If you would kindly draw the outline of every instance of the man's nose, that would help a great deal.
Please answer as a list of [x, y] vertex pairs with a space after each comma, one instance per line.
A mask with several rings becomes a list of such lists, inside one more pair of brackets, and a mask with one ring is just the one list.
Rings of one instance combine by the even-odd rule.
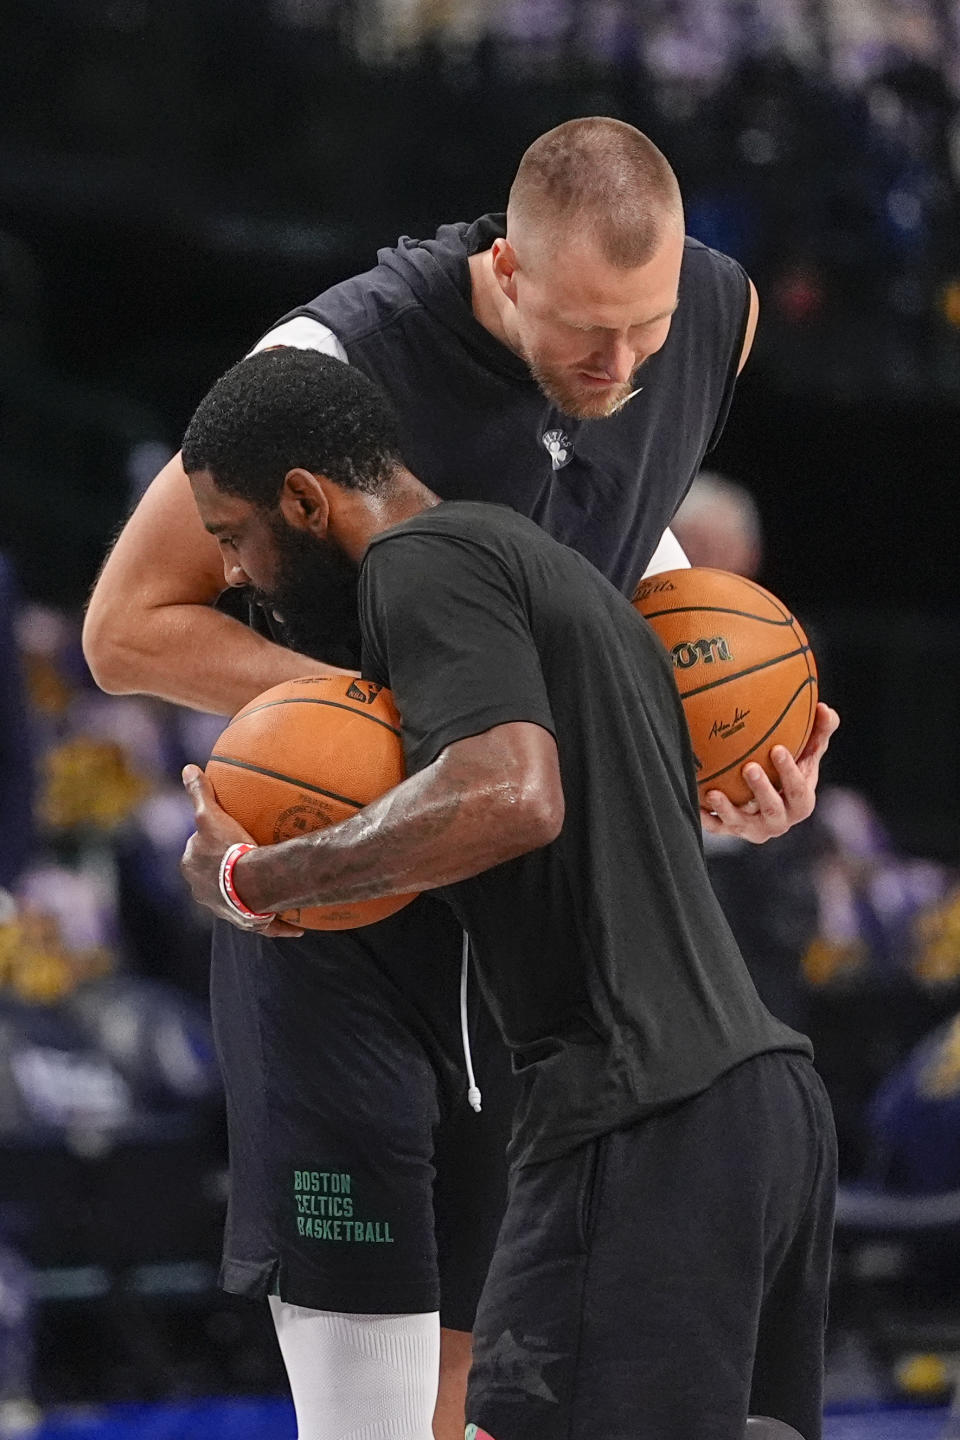
[[626, 383], [631, 377], [638, 364], [638, 358], [633, 347], [623, 337], [612, 340], [604, 357], [605, 368], [611, 379], [621, 384]]
[[224, 562], [224, 576], [227, 586], [237, 588], [248, 587], [251, 583], [249, 577], [237, 561], [225, 557]]

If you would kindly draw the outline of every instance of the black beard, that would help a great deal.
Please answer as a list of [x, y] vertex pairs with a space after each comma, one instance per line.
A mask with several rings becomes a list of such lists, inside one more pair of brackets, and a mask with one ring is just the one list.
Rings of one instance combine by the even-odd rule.
[[361, 642], [358, 608], [358, 568], [333, 541], [316, 539], [292, 528], [281, 517], [271, 520], [277, 559], [275, 584], [269, 592], [254, 589], [254, 598], [280, 626], [284, 643], [291, 648], [314, 659], [350, 668], [359, 666]]

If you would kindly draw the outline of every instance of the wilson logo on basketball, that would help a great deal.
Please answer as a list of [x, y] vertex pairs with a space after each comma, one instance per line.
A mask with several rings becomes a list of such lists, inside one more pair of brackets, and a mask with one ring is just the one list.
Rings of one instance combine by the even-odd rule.
[[367, 681], [359, 681], [353, 680], [346, 692], [347, 697], [368, 704], [372, 704], [383, 688], [381, 685]]
[[727, 640], [719, 635], [711, 638], [701, 638], [691, 642], [682, 642], [672, 647], [671, 653], [675, 668], [686, 670], [700, 662], [711, 664], [718, 660], [729, 661], [733, 659]]

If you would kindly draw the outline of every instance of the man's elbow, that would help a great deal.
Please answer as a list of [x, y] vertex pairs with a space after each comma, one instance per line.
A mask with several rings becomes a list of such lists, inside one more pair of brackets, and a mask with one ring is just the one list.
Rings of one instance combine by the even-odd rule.
[[525, 850], [533, 850], [550, 844], [560, 836], [564, 821], [565, 809], [563, 792], [558, 776], [545, 779], [539, 776], [523, 786], [512, 814], [512, 820], [518, 840], [522, 837]]
[[555, 740], [536, 725], [515, 725], [502, 727], [451, 745], [436, 762], [448, 795], [455, 797], [458, 808], [465, 808], [467, 826], [478, 836], [489, 865], [501, 863], [552, 843], [558, 838], [564, 823], [565, 803]]
[[98, 605], [95, 596], [85, 616], [82, 634], [82, 649], [86, 663], [95, 682], [100, 689], [109, 694], [129, 694], [132, 688], [125, 659], [125, 649], [120, 628], [115, 623], [106, 607]]

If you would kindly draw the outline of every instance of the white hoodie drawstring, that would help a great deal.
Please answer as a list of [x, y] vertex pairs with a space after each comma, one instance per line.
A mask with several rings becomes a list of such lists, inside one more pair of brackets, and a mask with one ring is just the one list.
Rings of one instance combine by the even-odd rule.
[[467, 1100], [475, 1113], [480, 1113], [482, 1108], [482, 1097], [474, 1074], [468, 1020], [467, 993], [470, 951], [468, 934], [464, 930], [463, 937], [460, 990], [460, 1012], [462, 1043], [468, 1082]]

